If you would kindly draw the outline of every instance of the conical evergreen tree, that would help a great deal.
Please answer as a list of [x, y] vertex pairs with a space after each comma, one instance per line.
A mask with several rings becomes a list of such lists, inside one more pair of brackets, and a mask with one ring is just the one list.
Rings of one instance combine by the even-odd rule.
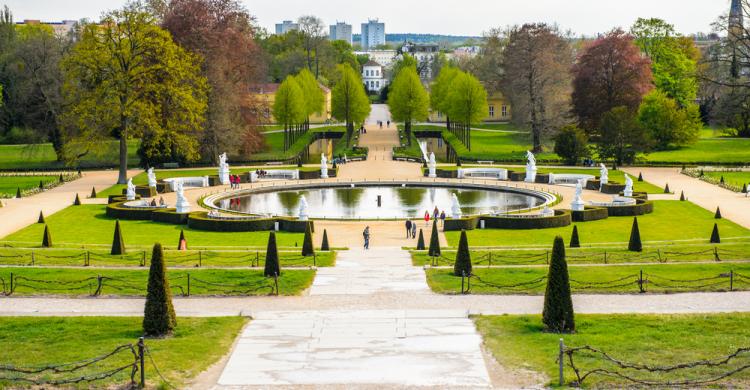
[[423, 231], [420, 227], [417, 245], [417, 250], [424, 250], [425, 248], [425, 244], [423, 235]]
[[45, 218], [42, 211], [40, 211], [37, 223], [45, 223]]
[[62, 183], [64, 182], [64, 178], [62, 174], [62, 172], [59, 176], [59, 182]]
[[720, 177], [720, 182], [721, 184], [725, 184], [725, 180], [723, 175], [721, 176]]
[[681, 191], [680, 199], [678, 200], [683, 201], [687, 200], [686, 199], [684, 193], [684, 191]]
[[743, 186], [741, 192], [744, 193], [748, 193], [747, 183], [743, 183]]
[[472, 272], [472, 267], [469, 249], [468, 242], [465, 230], [463, 229], [461, 234], [457, 253], [454, 265], [454, 276], [461, 276], [463, 275], [470, 276]]
[[42, 247], [43, 247], [47, 248], [52, 247], [52, 241], [50, 231], [47, 225], [45, 225], [44, 233], [43, 234]]
[[181, 247], [182, 242], [186, 239], [184, 233], [184, 229], [181, 229], [180, 235], [179, 237], [177, 249], [179, 250]]
[[328, 230], [324, 229], [323, 237], [321, 247], [321, 251], [330, 251], [329, 243], [328, 240], [327, 231]]
[[715, 219], [722, 219], [722, 217], [721, 212], [719, 207], [717, 205], [717, 208], [715, 214]]
[[718, 226], [717, 222], [716, 224], [715, 222], [712, 232], [710, 240], [710, 243], [714, 244], [718, 244], [721, 243]]
[[438, 232], [436, 224], [436, 221], [433, 221], [432, 230], [430, 240], [429, 248], [428, 252], [429, 256], [441, 256], [441, 251], [439, 241]]
[[22, 198], [22, 193], [20, 187], [17, 188], [16, 198]]
[[279, 258], [275, 234], [274, 232], [270, 232], [267, 247], [266, 257], [264, 271], [264, 275], [267, 277], [272, 277], [275, 275], [281, 275], [279, 262]]
[[312, 239], [311, 223], [307, 222], [306, 225], [305, 233], [303, 242], [302, 253], [303, 256], [313, 256], [314, 254], [313, 240]]
[[564, 243], [562, 237], [557, 236], [554, 241], [551, 260], [548, 273], [544, 302], [543, 315], [543, 323], [547, 332], [567, 333], [575, 331], [575, 323], [572, 299], [569, 281], [569, 277], [565, 253]]
[[44, 190], [44, 185], [42, 181], [40, 179], [39, 186], [39, 190]]
[[632, 225], [628, 248], [629, 251], [642, 252], [642, 244], [638, 224], [637, 217], [634, 217], [633, 223]]
[[578, 232], [577, 225], [574, 225], [569, 245], [572, 248], [579, 248], [580, 246], [579, 236]]
[[91, 190], [90, 198], [95, 198], [97, 197], [97, 193], [94, 186], [93, 188], [92, 186], [92, 192]]
[[643, 177], [642, 172], [639, 172], [639, 175], [637, 181], [639, 182], [643, 182]]
[[78, 206], [82, 205], [81, 204], [81, 201], [79, 197], [78, 193], [76, 193], [76, 196], [74, 200], [73, 205]]
[[162, 337], [170, 335], [176, 326], [176, 316], [172, 301], [172, 297], [168, 279], [167, 278], [167, 271], [163, 256], [162, 244], [156, 243], [153, 248], [148, 281], [147, 294], [144, 312], [143, 327], [144, 334], [149, 337]]
[[665, 185], [664, 192], [665, 194], [669, 194], [671, 193], [668, 183]]
[[111, 255], [121, 255], [125, 253], [125, 248], [123, 239], [118, 219], [116, 222], [111, 251]]

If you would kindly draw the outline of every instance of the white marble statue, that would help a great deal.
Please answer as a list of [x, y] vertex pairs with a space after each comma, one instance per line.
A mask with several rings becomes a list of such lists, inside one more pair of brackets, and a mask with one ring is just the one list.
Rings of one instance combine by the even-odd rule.
[[308, 219], [308, 204], [304, 195], [301, 195], [300, 199], [299, 212], [298, 218], [302, 221], [307, 221]]
[[461, 218], [462, 215], [461, 210], [460, 204], [456, 194], [452, 192], [452, 203], [451, 207], [452, 217], [458, 219], [456, 218]]
[[184, 194], [184, 183], [180, 180], [175, 181], [176, 188], [175, 192], [177, 197], [176, 206], [176, 213], [186, 213], [190, 212], [190, 205], [186, 198]]
[[603, 187], [603, 186], [609, 182], [608, 177], [608, 170], [605, 165], [604, 163], [600, 163], [600, 191]]
[[527, 151], [527, 158], [526, 173], [525, 182], [535, 183], [536, 178], [537, 170], [536, 164], [536, 160], [534, 155], [531, 151]]
[[130, 178], [127, 183], [126, 198], [128, 201], [135, 200], [136, 197], [135, 186], [132, 181], [132, 178]]
[[148, 183], [149, 187], [155, 188], [157, 185], [156, 175], [155, 175], [153, 167], [150, 167], [147, 171]]
[[228, 163], [227, 162], [227, 156], [226, 152], [219, 155], [219, 164], [218, 173], [219, 179], [222, 185], [230, 184], [229, 175], [230, 172]]
[[632, 197], [633, 193], [633, 181], [631, 177], [627, 174], [625, 174], [625, 188], [623, 194], [626, 197]]
[[328, 174], [327, 160], [326, 156], [322, 153], [321, 154], [321, 167], [320, 165], [321, 173], [321, 179], [325, 179], [329, 177]]
[[437, 177], [436, 172], [436, 161], [435, 157], [434, 152], [431, 152], [429, 158], [428, 165], [429, 173], [428, 177], [432, 178], [436, 178]]
[[548, 184], [556, 184], [556, 181], [554, 173], [549, 173], [549, 177]]
[[540, 214], [544, 217], [549, 217], [554, 216], [554, 210], [550, 209], [547, 205], [545, 205]]
[[571, 204], [571, 210], [576, 211], [583, 211], [585, 207], [585, 204], [582, 198], [583, 186], [584, 180], [582, 179], [577, 180], [575, 195], [574, 199]]

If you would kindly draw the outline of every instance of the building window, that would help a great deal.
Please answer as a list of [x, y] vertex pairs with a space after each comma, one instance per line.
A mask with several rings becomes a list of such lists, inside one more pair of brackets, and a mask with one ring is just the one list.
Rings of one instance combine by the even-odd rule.
[[503, 105], [501, 109], [502, 110], [501, 113], [502, 117], [506, 117], [507, 115], [507, 106], [505, 105]]
[[494, 106], [495, 105], [489, 105], [489, 116], [490, 118], [494, 118], [495, 111]]
[[376, 88], [379, 88], [380, 86], [380, 82], [378, 81], [376, 81]]
[[442, 112], [438, 111], [437, 114], [437, 116], [439, 119], [442, 118]]

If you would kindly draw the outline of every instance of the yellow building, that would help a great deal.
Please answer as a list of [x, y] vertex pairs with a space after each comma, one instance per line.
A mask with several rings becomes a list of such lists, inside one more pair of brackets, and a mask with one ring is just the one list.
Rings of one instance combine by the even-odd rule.
[[[488, 107], [487, 111], [489, 113], [483, 122], [506, 122], [511, 120], [512, 116], [510, 102], [499, 92], [491, 95], [487, 97]], [[429, 117], [429, 122], [445, 122], [446, 119], [444, 114], [440, 112], [431, 111]]]
[[[257, 98], [264, 104], [265, 110], [264, 115], [268, 123], [276, 123], [276, 122], [272, 114], [272, 107], [275, 99], [275, 95], [280, 85], [279, 83], [268, 83], [256, 85], [250, 93], [253, 96]], [[322, 84], [318, 84], [324, 93], [324, 108], [323, 112], [313, 114], [310, 118], [310, 123], [315, 124], [328, 123], [331, 119], [331, 90]]]

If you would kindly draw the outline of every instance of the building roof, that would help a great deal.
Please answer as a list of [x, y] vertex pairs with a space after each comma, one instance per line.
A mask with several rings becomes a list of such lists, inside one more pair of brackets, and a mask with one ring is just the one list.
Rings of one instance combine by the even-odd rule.
[[370, 60], [362, 66], [367, 67], [382, 67], [382, 65], [377, 62], [373, 60]]

